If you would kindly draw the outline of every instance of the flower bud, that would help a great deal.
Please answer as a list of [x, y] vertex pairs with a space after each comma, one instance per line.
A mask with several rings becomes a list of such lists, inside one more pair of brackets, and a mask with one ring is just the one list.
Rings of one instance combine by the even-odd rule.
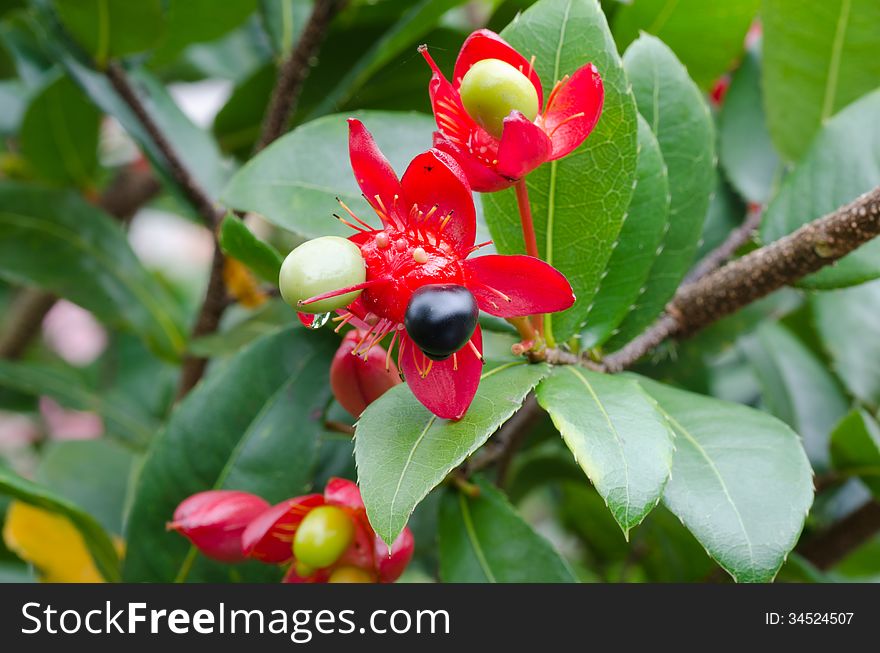
[[[366, 353], [366, 359], [354, 350], [367, 334], [358, 330], [352, 330], [344, 338], [331, 364], [330, 375], [331, 388], [336, 399], [351, 415], [358, 417], [370, 403], [374, 401], [391, 388], [401, 382], [398, 370], [394, 362], [390, 360], [385, 349], [377, 345], [370, 348]], [[362, 343], [361, 350], [366, 346]]]
[[415, 544], [413, 535], [409, 528], [405, 527], [389, 549], [379, 536], [375, 535], [375, 553], [379, 582], [384, 583], [391, 583], [399, 578], [413, 557]]
[[227, 490], [213, 490], [197, 493], [184, 500], [175, 511], [172, 522], [167, 524], [167, 529], [176, 531], [188, 539], [207, 557], [224, 562], [239, 562], [245, 559], [242, 550], [242, 533], [253, 519], [269, 508], [269, 504], [261, 498], [246, 492]]

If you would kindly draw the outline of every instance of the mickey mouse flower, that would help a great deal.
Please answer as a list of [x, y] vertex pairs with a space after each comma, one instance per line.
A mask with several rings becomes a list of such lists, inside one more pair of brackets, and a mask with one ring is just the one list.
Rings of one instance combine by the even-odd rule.
[[358, 120], [350, 119], [350, 158], [358, 185], [382, 221], [382, 229], [374, 229], [343, 205], [355, 222], [345, 222], [358, 231], [347, 240], [333, 237], [318, 238], [295, 249], [283, 263], [279, 281], [283, 298], [301, 311], [319, 313], [345, 308], [337, 320], [364, 330], [364, 334], [351, 353], [364, 357], [389, 334], [388, 352], [398, 343], [398, 365], [417, 399], [438, 417], [456, 419], [462, 418], [477, 391], [483, 364], [481, 331], [477, 323], [479, 309], [503, 319], [564, 310], [575, 302], [571, 287], [563, 275], [546, 263], [533, 257], [492, 255], [467, 258], [485, 244], [475, 246], [476, 218], [471, 191], [463, 171], [451, 156], [434, 148], [415, 157], [400, 181], [366, 129]]
[[452, 155], [464, 170], [473, 189], [480, 192], [493, 192], [510, 186], [543, 163], [563, 157], [579, 146], [591, 132], [599, 119], [604, 99], [602, 80], [595, 66], [590, 62], [556, 83], [544, 105], [541, 81], [534, 68], [534, 58], [527, 60], [494, 32], [482, 29], [471, 34], [465, 41], [456, 60], [452, 82], [446, 79], [424, 46], [418, 48], [433, 70], [429, 88], [433, 110], [439, 130], [435, 132], [434, 147]]
[[240, 562], [250, 559], [270, 564], [288, 566], [283, 582], [302, 583], [389, 583], [397, 580], [411, 560], [414, 550], [414, 539], [409, 529], [405, 528], [389, 549], [373, 531], [367, 519], [363, 502], [357, 484], [345, 479], [331, 478], [322, 494], [310, 494], [289, 499], [271, 507], [263, 499], [248, 493], [236, 491], [207, 491], [198, 493], [184, 500], [175, 512], [175, 521], [168, 526], [186, 536], [205, 556], [224, 562]]

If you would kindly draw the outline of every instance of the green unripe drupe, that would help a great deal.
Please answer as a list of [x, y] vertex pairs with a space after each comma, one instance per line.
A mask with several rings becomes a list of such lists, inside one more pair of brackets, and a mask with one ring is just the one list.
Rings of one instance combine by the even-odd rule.
[[315, 508], [307, 514], [296, 531], [293, 543], [293, 552], [297, 562], [316, 569], [325, 568], [336, 562], [352, 543], [354, 536], [354, 525], [351, 517], [342, 508], [326, 505]]
[[503, 120], [514, 110], [521, 112], [528, 120], [533, 121], [538, 113], [539, 109], [537, 92], [529, 79], [521, 72], [506, 62], [496, 59], [483, 59], [474, 64], [462, 78], [459, 91], [462, 102], [469, 115], [488, 132], [499, 139], [503, 130]]
[[282, 264], [279, 279], [280, 292], [284, 300], [299, 311], [307, 313], [326, 313], [346, 306], [356, 299], [361, 291], [355, 291], [303, 305], [297, 303], [319, 295], [365, 282], [366, 269], [359, 247], [350, 241], [341, 237], [327, 236], [307, 241], [290, 252]]

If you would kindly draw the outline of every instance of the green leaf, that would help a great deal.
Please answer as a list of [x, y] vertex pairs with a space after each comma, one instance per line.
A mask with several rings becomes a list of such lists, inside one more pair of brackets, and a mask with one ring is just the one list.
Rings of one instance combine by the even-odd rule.
[[0, 361], [0, 385], [36, 396], [47, 395], [69, 408], [96, 412], [103, 420], [107, 435], [138, 449], [145, 448], [158, 427], [158, 423], [138, 405], [121, 396], [109, 396], [105, 393], [89, 387], [85, 379], [73, 369], [37, 363]]
[[562, 366], [554, 369], [553, 373], [539, 384], [536, 395], [540, 404], [549, 414], [575, 458], [601, 495], [627, 537], [631, 528], [638, 525], [659, 501], [670, 472], [673, 448], [670, 430], [654, 401], [631, 379], [592, 372], [575, 366]]
[[[563, 341], [581, 330], [624, 220], [632, 194], [637, 162], [637, 127], [635, 107], [616, 48], [598, 3], [590, 0], [541, 0], [523, 13], [502, 31], [502, 36], [527, 58], [533, 57], [547, 97], [556, 81], [592, 61], [602, 76], [605, 93], [602, 115], [594, 131], [576, 151], [562, 160], [547, 163], [528, 175], [527, 182], [539, 250], [545, 260], [567, 276], [578, 300], [570, 310], [547, 317], [545, 325], [549, 340]], [[525, 252], [514, 189], [481, 196], [487, 220], [498, 251], [503, 254], [519, 254]]]
[[129, 478], [135, 463], [133, 453], [108, 439], [56, 442], [50, 443], [43, 454], [36, 472], [37, 481], [50, 490], [80, 506], [97, 520], [107, 532], [122, 535], [123, 516], [129, 483]]
[[19, 131], [21, 121], [27, 107], [25, 86], [18, 79], [0, 80], [0, 134], [7, 136], [13, 135]]
[[98, 143], [101, 114], [76, 85], [65, 75], [61, 74], [49, 81], [31, 101], [24, 115], [19, 136], [22, 153], [39, 177], [50, 182], [69, 182], [83, 188], [93, 185], [98, 165]]
[[[296, 321], [295, 311], [280, 298], [269, 301], [262, 306], [252, 311], [243, 312], [229, 321], [225, 319], [221, 331], [198, 338], [190, 343], [188, 351], [196, 356], [213, 357], [228, 356], [237, 352], [243, 347], [260, 337], [272, 334]], [[234, 309], [226, 313], [228, 317], [233, 313]]]
[[831, 456], [834, 468], [838, 471], [845, 474], [859, 476], [869, 488], [875, 497], [880, 497], [880, 425], [865, 410], [857, 409], [849, 413], [837, 426], [831, 436]]
[[229, 213], [224, 219], [220, 227], [219, 242], [224, 252], [247, 266], [256, 274], [263, 279], [274, 284], [278, 283], [279, 273], [283, 258], [279, 252], [269, 244], [261, 240], [245, 225], [244, 221]]
[[293, 327], [256, 341], [217, 368], [178, 405], [163, 432], [155, 440], [140, 476], [127, 529], [128, 548], [124, 574], [129, 582], [220, 579], [264, 580], [274, 572], [262, 565], [230, 567], [213, 563], [196, 555], [196, 551], [181, 535], [165, 532], [165, 525], [182, 499], [206, 489], [236, 489], [254, 493], [273, 503], [304, 493], [316, 458], [318, 437], [323, 429], [323, 411], [329, 400], [329, 363], [339, 341], [330, 334]]
[[[362, 198], [350, 166], [348, 154], [348, 114], [329, 116], [307, 123], [278, 140], [242, 167], [230, 181], [222, 196], [223, 201], [237, 209], [257, 212], [274, 224], [309, 238], [325, 235], [351, 235], [352, 231], [332, 218], [332, 214], [341, 211], [335, 197], [340, 198], [366, 222], [377, 224], [378, 220], [374, 212]], [[433, 119], [423, 114], [379, 112], [357, 112], [351, 115], [363, 121], [396, 171], [401, 175], [414, 155], [431, 147], [431, 132], [436, 128]]]
[[741, 225], [744, 217], [747, 213], [747, 207], [740, 197], [730, 186], [723, 175], [716, 175], [715, 189], [712, 195], [701, 235], [701, 242], [697, 250], [696, 261], [699, 261], [723, 243], [730, 235], [732, 230]]
[[445, 583], [571, 583], [576, 581], [566, 562], [554, 548], [525, 522], [502, 494], [483, 479], [477, 479], [476, 484], [480, 491], [479, 497], [470, 498], [452, 488], [444, 494], [441, 504], [439, 522], [440, 578]]
[[221, 2], [214, 0], [168, 0], [167, 27], [160, 45], [153, 54], [151, 65], [160, 66], [171, 62], [187, 45], [217, 39], [245, 21], [245, 19], [257, 10], [257, 0], [240, 0]]
[[161, 0], [56, 0], [50, 0], [65, 27], [77, 42], [82, 47], [102, 66], [111, 58], [146, 50], [154, 46], [161, 37], [165, 26], [165, 19]]
[[816, 322], [824, 347], [830, 355], [834, 370], [854, 396], [869, 405], [880, 406], [880, 325], [877, 318], [880, 313], [880, 280], [847, 289], [814, 294], [811, 300]]
[[273, 61], [258, 68], [236, 86], [225, 104], [215, 117], [212, 130], [223, 151], [247, 158], [251, 153], [253, 146], [260, 134], [262, 121], [277, 77], [277, 66]]
[[286, 54], [291, 51], [295, 40], [300, 33], [311, 12], [311, 2], [300, 0], [260, 0], [260, 8], [264, 25], [272, 40], [276, 52], [280, 54]]
[[581, 345], [586, 348], [598, 346], [608, 339], [638, 298], [654, 262], [657, 249], [664, 236], [669, 208], [668, 176], [658, 142], [645, 120], [639, 114], [638, 119], [639, 154], [635, 189], [613, 252], [586, 317], [587, 327], [581, 335]]
[[[229, 163], [223, 158], [217, 145], [207, 132], [193, 124], [177, 105], [162, 83], [146, 69], [129, 70], [129, 77], [150, 114], [171, 143], [177, 153], [194, 177], [211, 196], [218, 195], [229, 176]], [[58, 49], [56, 44], [56, 55], [74, 80], [101, 110], [117, 119], [150, 159], [154, 166], [168, 178], [173, 179], [166, 160], [127, 105], [122, 101], [104, 76], [85, 67], [69, 54]]]
[[719, 116], [719, 155], [720, 163], [728, 179], [741, 196], [748, 201], [765, 204], [770, 200], [781, 175], [781, 163], [769, 135], [763, 105], [763, 92], [761, 86], [761, 57], [758, 48], [749, 50], [733, 76]]
[[66, 499], [43, 487], [19, 476], [7, 468], [0, 466], [0, 493], [67, 518], [80, 533], [99, 571], [106, 580], [117, 583], [120, 579], [120, 562], [114, 546], [110, 538], [97, 521], [83, 510]]
[[450, 9], [464, 3], [465, 0], [419, 0], [413, 2], [394, 24], [354, 63], [336, 85], [312, 111], [309, 117], [317, 117], [337, 110], [360, 89], [371, 76], [402, 53], [404, 49], [414, 44], [438, 23], [439, 19]]
[[42, 87], [45, 83], [48, 75], [54, 74], [52, 61], [48, 53], [41, 45], [31, 12], [18, 11], [0, 21], [0, 42], [8, 52], [14, 64], [17, 75], [25, 87], [32, 92]]
[[[790, 233], [807, 223], [833, 211], [880, 184], [880, 122], [876, 119], [880, 111], [880, 90], [877, 90], [842, 110], [826, 123], [800, 162], [786, 179], [777, 195], [768, 207], [762, 224], [761, 235], [764, 242], [770, 242]], [[835, 264], [803, 279], [799, 285], [811, 288], [825, 289], [854, 285], [880, 277], [880, 240], [874, 240], [864, 245]]]
[[764, 67], [763, 88], [769, 128], [777, 148], [787, 158], [798, 161], [805, 153], [809, 144], [824, 123], [838, 111], [880, 84], [880, 59], [876, 56], [880, 43], [880, 4], [873, 0], [829, 0], [817, 3], [805, 3], [800, 0], [763, 0], [762, 12]]
[[803, 439], [806, 452], [815, 469], [820, 472], [827, 468], [829, 460], [829, 437], [834, 426], [848, 410], [849, 404], [836, 381], [819, 359], [786, 328], [773, 322], [766, 322], [757, 329], [753, 337], [740, 339], [740, 343], [758, 377], [762, 387], [764, 404], [769, 412], [790, 425]]
[[698, 245], [714, 184], [714, 138], [712, 120], [704, 98], [672, 51], [656, 38], [644, 34], [630, 46], [624, 55], [624, 67], [631, 83], [639, 111], [651, 127], [658, 140], [667, 167], [670, 201], [666, 231], [642, 294], [620, 326], [619, 331], [606, 345], [611, 350], [619, 348], [643, 331], [657, 316], [674, 293], [691, 264]]
[[184, 351], [186, 336], [183, 329], [183, 318], [176, 302], [167, 291], [140, 263], [131, 249], [121, 228], [110, 217], [72, 193], [2, 181], [0, 190], [0, 276], [17, 283], [35, 284], [68, 299], [92, 312], [108, 325], [126, 328], [138, 334], [157, 353], [174, 359]]
[[613, 32], [621, 52], [644, 31], [657, 37], [669, 46], [687, 68], [693, 78], [702, 88], [707, 89], [724, 73], [728, 71], [742, 51], [746, 34], [759, 7], [760, 0], [652, 0], [640, 0], [623, 5], [616, 13], [613, 22]]
[[666, 415], [676, 437], [671, 476], [666, 486], [663, 502], [678, 517], [718, 563], [738, 582], [770, 582], [798, 539], [813, 498], [812, 470], [796, 434], [784, 423], [760, 411], [679, 390], [639, 376], [641, 386], [655, 398]]
[[385, 542], [392, 543], [403, 528], [416, 505], [456, 467], [481, 446], [521, 405], [529, 391], [550, 371], [545, 364], [506, 363], [484, 373], [476, 397], [464, 417], [457, 422], [437, 418], [419, 403], [405, 384], [395, 387], [369, 406], [357, 424], [355, 440], [355, 455], [358, 468], [358, 480], [370, 523]]

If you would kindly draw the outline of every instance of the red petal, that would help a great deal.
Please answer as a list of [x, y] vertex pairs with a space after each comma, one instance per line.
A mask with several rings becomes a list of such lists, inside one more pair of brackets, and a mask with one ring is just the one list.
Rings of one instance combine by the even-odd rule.
[[376, 536], [365, 516], [365, 512], [362, 508], [352, 516], [355, 527], [353, 543], [333, 566], [353, 566], [372, 571], [376, 568], [377, 564], [374, 552], [373, 541]]
[[241, 537], [241, 549], [246, 557], [272, 564], [280, 564], [293, 559], [292, 542], [297, 527], [312, 509], [324, 504], [324, 497], [319, 494], [310, 494], [286, 500], [266, 510], [252, 520]]
[[359, 489], [356, 483], [346, 479], [332, 477], [325, 486], [324, 498], [327, 503], [350, 508], [357, 510], [363, 510], [364, 506]]
[[[474, 245], [476, 232], [476, 220], [474, 202], [465, 173], [454, 159], [446, 153], [433, 149], [419, 155], [413, 159], [402, 178], [401, 184], [406, 201], [415, 203], [423, 214], [427, 214], [436, 206], [430, 219], [416, 217], [415, 220], [424, 220], [419, 224], [427, 227], [426, 232], [436, 234], [461, 256], [466, 256]], [[442, 226], [451, 213], [451, 218]]]
[[[468, 344], [455, 355], [443, 361], [429, 361], [408, 336], [403, 336], [402, 344], [401, 364], [407, 383], [415, 396], [424, 406], [438, 417], [456, 420], [461, 418], [467, 410], [476, 394], [483, 368], [482, 360], [477, 357]], [[478, 351], [482, 352], [481, 329], [478, 325], [471, 339]], [[429, 373], [423, 378], [420, 371], [424, 371], [431, 364]]]
[[[351, 164], [357, 183], [369, 202], [377, 212], [386, 227], [389, 223], [390, 217], [387, 212], [391, 210], [394, 203], [394, 196], [400, 193], [400, 184], [395, 172], [376, 144], [371, 134], [359, 120], [349, 117], [349, 149]], [[376, 201], [377, 194], [381, 202]]]
[[472, 33], [464, 42], [457, 58], [454, 70], [453, 81], [456, 89], [459, 86], [461, 79], [475, 62], [485, 59], [498, 59], [506, 62], [518, 69], [530, 79], [538, 95], [538, 107], [543, 106], [543, 93], [540, 79], [530, 62], [512, 47], [497, 34], [487, 29], [481, 29]]
[[172, 522], [166, 527], [183, 535], [207, 557], [225, 562], [238, 562], [244, 560], [242, 552], [242, 533], [250, 522], [269, 507], [268, 503], [258, 496], [244, 492], [228, 490], [213, 490], [197, 493], [184, 500], [175, 511]]
[[569, 153], [578, 147], [592, 131], [600, 116], [604, 100], [604, 89], [600, 74], [594, 65], [590, 63], [579, 69], [550, 96], [547, 108], [543, 116], [543, 126], [553, 144], [551, 159], [555, 160]]
[[539, 127], [519, 112], [512, 112], [503, 122], [504, 126], [498, 152], [498, 162], [495, 168], [499, 174], [511, 179], [520, 179], [549, 159], [552, 148], [551, 142], [544, 130]]
[[327, 582], [330, 575], [330, 569], [317, 570], [310, 576], [306, 577], [302, 577], [297, 574], [295, 569], [295, 565], [291, 565], [285, 574], [282, 580], [282, 583], [287, 584], [302, 584], [325, 583]]
[[483, 311], [499, 317], [516, 317], [542, 313], [549, 313], [568, 309], [576, 300], [571, 287], [564, 275], [545, 262], [530, 256], [519, 255], [515, 256], [487, 255], [464, 261], [464, 268], [469, 277], [467, 285]]
[[458, 91], [452, 85], [445, 77], [428, 52], [427, 47], [423, 47], [419, 50], [432, 69], [432, 77], [429, 83], [429, 94], [435, 119], [439, 128], [448, 138], [462, 145], [468, 143], [472, 133], [480, 128], [463, 107]]
[[398, 579], [405, 569], [413, 556], [415, 543], [413, 535], [409, 528], [405, 527], [389, 549], [379, 536], [375, 536], [375, 553], [379, 582], [390, 583]]
[[318, 316], [315, 314], [306, 314], [308, 313], [297, 312], [297, 316], [301, 323], [306, 327], [310, 328]]
[[465, 148], [461, 147], [445, 136], [442, 132], [434, 132], [434, 148], [444, 152], [455, 158], [466, 175], [472, 190], [478, 192], [493, 192], [510, 187], [515, 181], [499, 175], [493, 167], [488, 165], [472, 154]]

